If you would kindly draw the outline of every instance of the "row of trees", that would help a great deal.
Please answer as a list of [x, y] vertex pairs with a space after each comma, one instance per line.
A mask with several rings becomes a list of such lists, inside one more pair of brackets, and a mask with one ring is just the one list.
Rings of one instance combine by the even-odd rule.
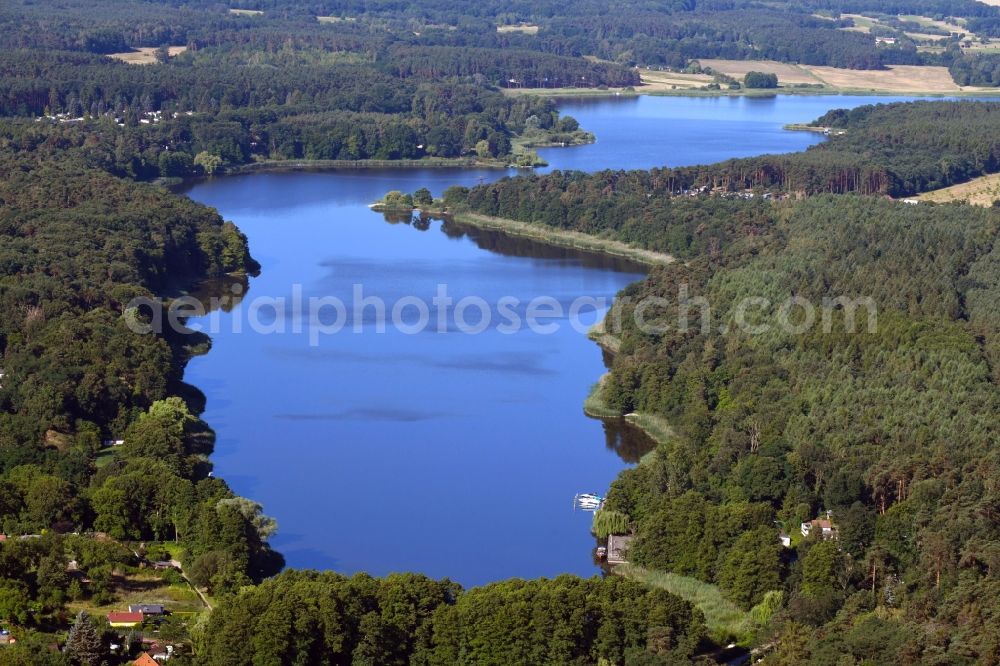
[[448, 580], [436, 581], [414, 574], [396, 574], [380, 580], [361, 574], [348, 578], [332, 573], [286, 572], [225, 602], [214, 610], [200, 643], [203, 664], [293, 663], [306, 658], [311, 663], [350, 664], [557, 664], [643, 664], [690, 663], [706, 634], [702, 614], [680, 598], [619, 577], [584, 580], [569, 576], [531, 581], [513, 580], [466, 590]]

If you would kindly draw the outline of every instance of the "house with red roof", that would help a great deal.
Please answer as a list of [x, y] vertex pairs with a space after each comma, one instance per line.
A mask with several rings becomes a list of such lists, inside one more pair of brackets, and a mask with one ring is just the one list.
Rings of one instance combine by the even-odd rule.
[[810, 534], [818, 532], [824, 540], [831, 539], [836, 539], [838, 535], [838, 529], [833, 523], [829, 512], [827, 518], [818, 518], [801, 524], [801, 532], [804, 537], [808, 537]]
[[140, 612], [111, 612], [106, 615], [110, 626], [118, 628], [131, 628], [143, 622], [144, 615]]

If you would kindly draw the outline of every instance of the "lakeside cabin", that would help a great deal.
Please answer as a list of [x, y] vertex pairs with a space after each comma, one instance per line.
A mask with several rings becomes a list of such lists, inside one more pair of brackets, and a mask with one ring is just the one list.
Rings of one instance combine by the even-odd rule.
[[628, 563], [626, 558], [628, 550], [634, 538], [634, 535], [609, 535], [606, 554], [608, 564], [615, 565]]

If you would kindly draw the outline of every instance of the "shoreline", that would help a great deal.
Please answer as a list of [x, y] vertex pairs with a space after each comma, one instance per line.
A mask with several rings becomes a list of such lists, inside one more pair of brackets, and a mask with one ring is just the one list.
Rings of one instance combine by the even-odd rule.
[[612, 256], [626, 258], [651, 267], [675, 262], [676, 258], [671, 255], [634, 247], [623, 242], [594, 236], [580, 232], [548, 228], [533, 224], [467, 212], [457, 212], [448, 214], [457, 222], [484, 229], [499, 230], [511, 235], [529, 238], [553, 245], [601, 253]]
[[642, 96], [665, 97], [762, 97], [791, 96], [868, 96], [891, 97], [989, 99], [1000, 97], [1000, 89], [977, 91], [953, 91], [949, 92], [916, 90], [904, 91], [881, 89], [849, 88], [795, 88], [747, 89], [731, 90], [727, 89], [707, 90], [696, 88], [688, 88], [672, 90], [643, 90], [641, 86], [631, 90], [619, 89], [559, 88], [547, 89], [543, 88], [503, 90], [510, 95], [520, 94], [538, 96], [549, 96], [556, 99], [591, 98], [602, 97], [624, 97], [633, 98]]
[[[621, 419], [642, 431], [659, 446], [668, 442], [674, 435], [672, 427], [665, 419], [657, 415], [641, 412], [633, 412], [622, 415], [605, 403], [601, 394], [601, 390], [611, 373], [605, 372], [591, 388], [584, 402], [583, 411], [588, 417], [602, 420]], [[603, 319], [592, 326], [587, 336], [603, 350], [613, 355], [618, 351], [620, 341], [614, 336], [605, 332]], [[642, 457], [638, 465], [642, 464], [656, 454], [656, 447]]]
[[[450, 211], [442, 209], [428, 209], [424, 210], [414, 207], [408, 211], [420, 211], [430, 216], [445, 219], [476, 228], [503, 232], [510, 236], [529, 238], [552, 246], [568, 248], [602, 254], [611, 257], [624, 258], [649, 267], [673, 263], [678, 260], [671, 255], [634, 247], [623, 242], [599, 237], [575, 231], [562, 230], [514, 220], [483, 215], [466, 211]], [[377, 212], [394, 212], [377, 202], [368, 205], [370, 209]], [[405, 208], [397, 212], [408, 212]]]
[[381, 160], [370, 159], [356, 160], [315, 160], [307, 159], [285, 160], [267, 160], [226, 167], [219, 175], [242, 175], [261, 172], [306, 171], [319, 171], [341, 169], [382, 169], [405, 168], [431, 168], [494, 169], [503, 170], [524, 168], [529, 169], [531, 167], [516, 167], [499, 160], [484, 160], [480, 158], [426, 158], [422, 159]]

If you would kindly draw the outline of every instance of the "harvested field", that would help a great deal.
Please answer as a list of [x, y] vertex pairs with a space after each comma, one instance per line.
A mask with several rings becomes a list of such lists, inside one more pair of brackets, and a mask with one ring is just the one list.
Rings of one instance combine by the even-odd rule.
[[820, 66], [807, 68], [821, 81], [834, 88], [858, 90], [868, 90], [905, 93], [914, 92], [943, 93], [955, 93], [963, 91], [953, 80], [946, 67], [898, 65], [885, 70], [854, 70]]
[[641, 70], [640, 74], [643, 86], [637, 90], [644, 92], [653, 92], [680, 89], [699, 88], [713, 81], [712, 77], [707, 75], [651, 70]]
[[780, 85], [809, 84], [822, 83], [809, 73], [808, 68], [793, 64], [762, 60], [758, 61], [724, 60], [720, 59], [698, 59], [702, 67], [709, 67], [715, 71], [720, 72], [741, 81], [748, 72], [753, 71], [777, 74]]

